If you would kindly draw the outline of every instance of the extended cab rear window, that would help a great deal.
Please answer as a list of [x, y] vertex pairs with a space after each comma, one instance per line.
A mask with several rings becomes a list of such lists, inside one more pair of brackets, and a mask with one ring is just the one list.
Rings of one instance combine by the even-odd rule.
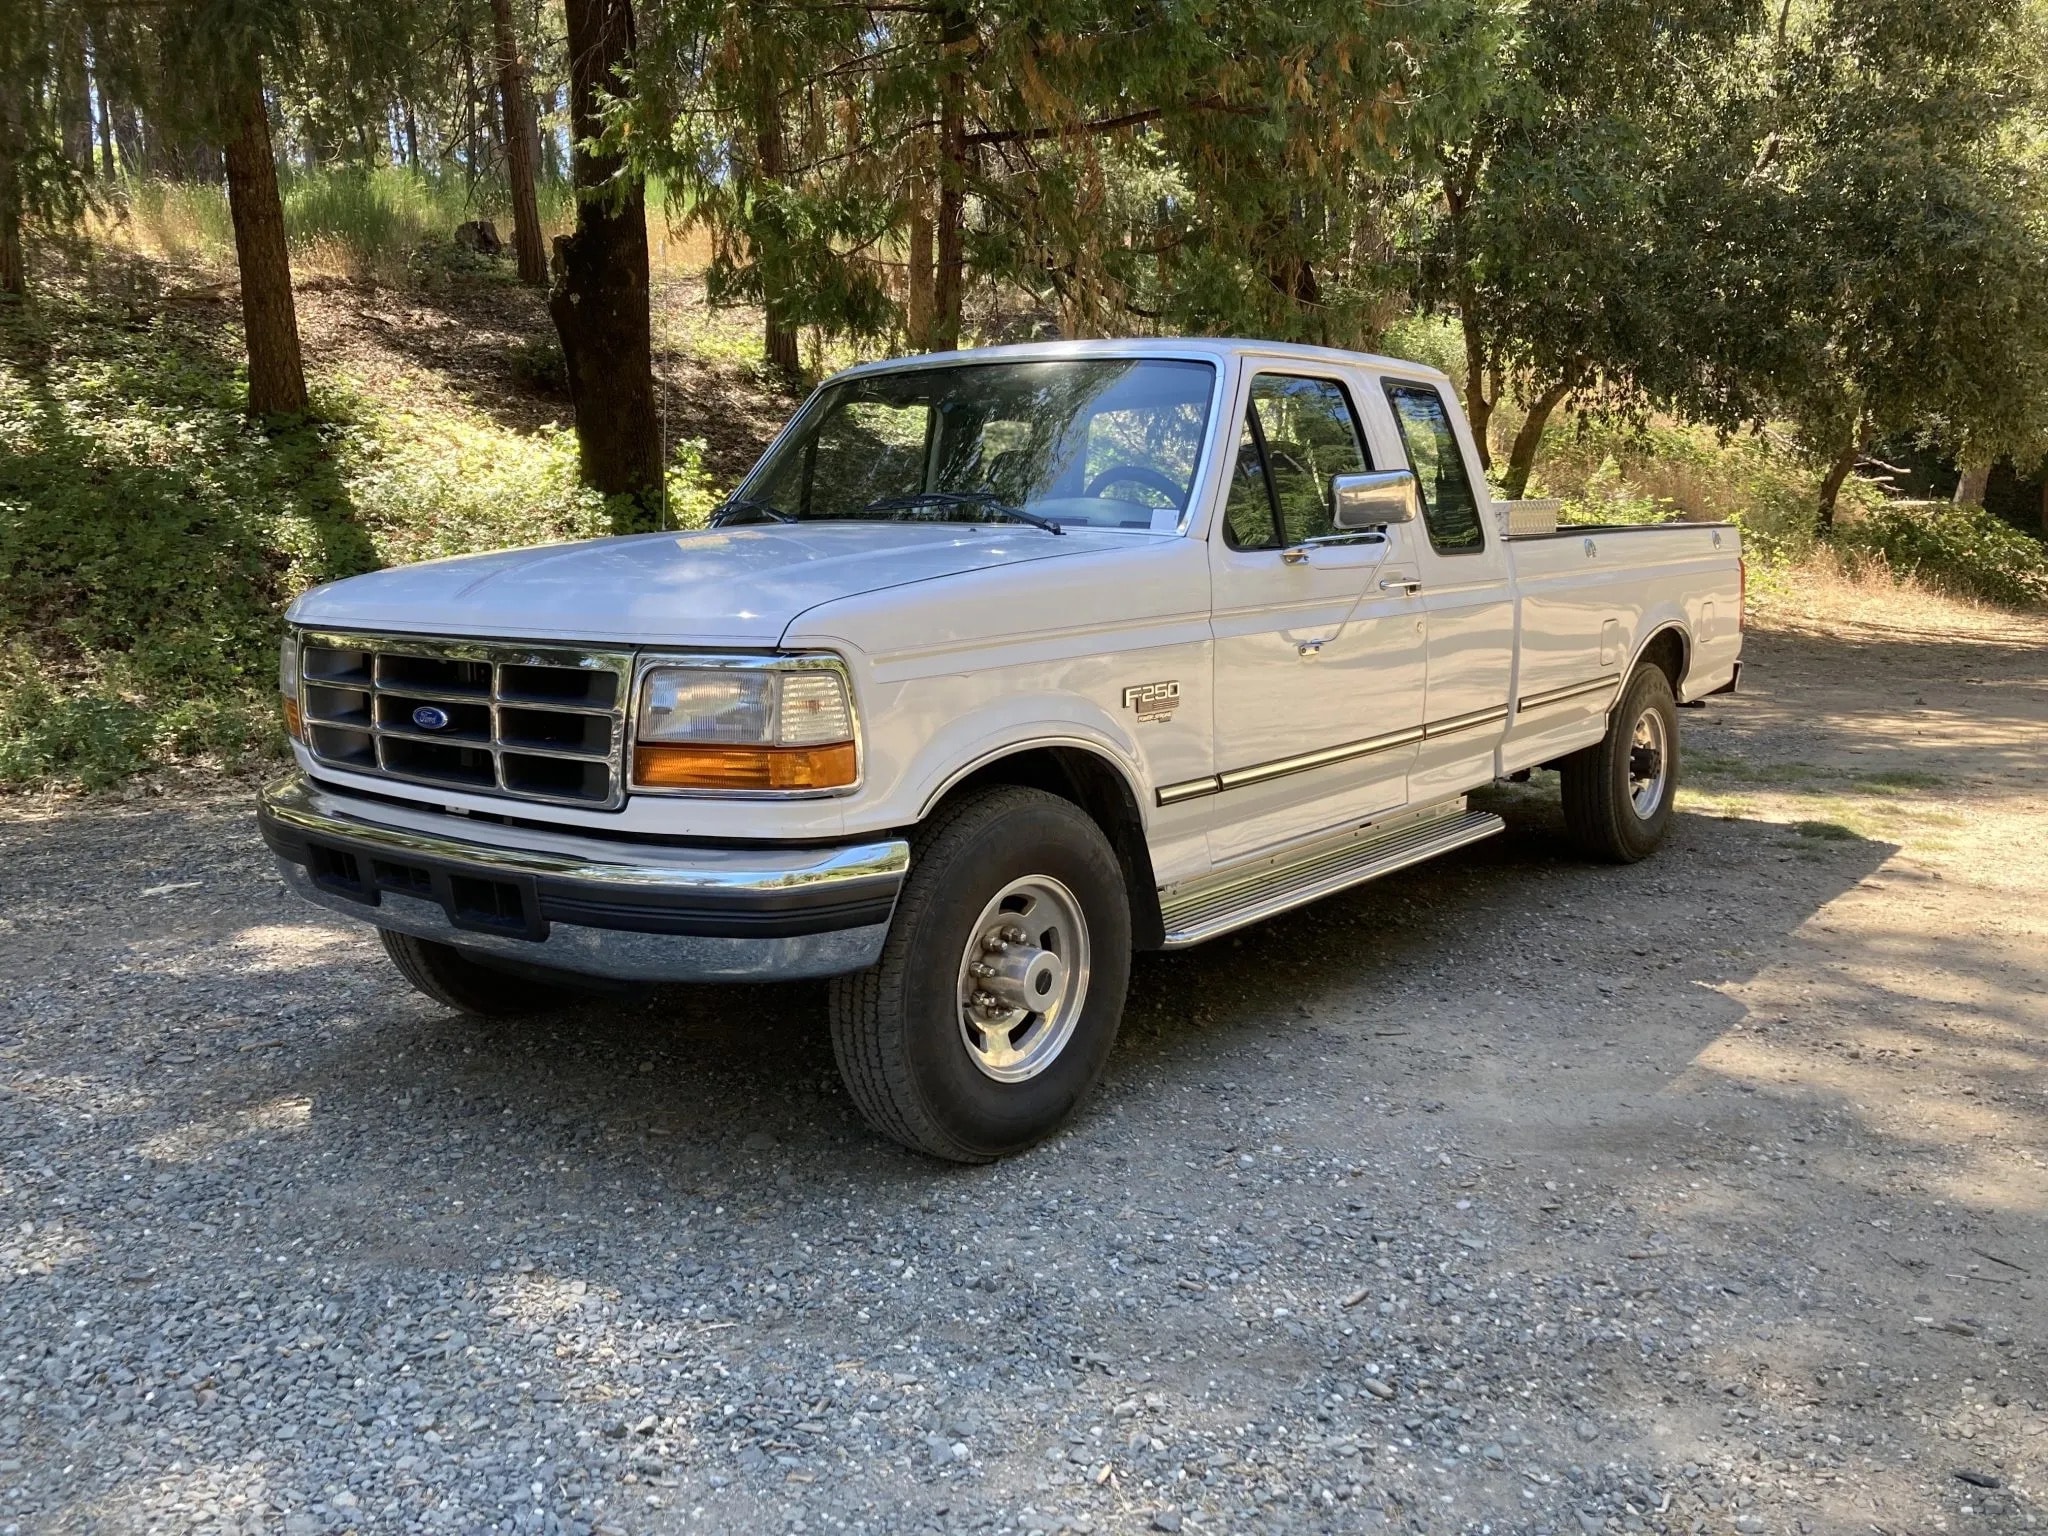
[[1429, 385], [1390, 381], [1385, 385], [1411, 466], [1417, 478], [1427, 533], [1434, 551], [1444, 555], [1481, 552], [1485, 546], [1483, 524], [1476, 498], [1446, 405], [1437, 389]]

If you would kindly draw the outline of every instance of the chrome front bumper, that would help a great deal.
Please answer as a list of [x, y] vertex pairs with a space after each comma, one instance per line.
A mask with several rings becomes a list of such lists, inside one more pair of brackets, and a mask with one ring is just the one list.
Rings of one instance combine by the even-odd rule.
[[521, 964], [623, 980], [797, 979], [860, 971], [878, 958], [910, 854], [903, 838], [825, 847], [669, 845], [627, 841], [465, 818], [331, 791], [296, 774], [262, 793], [258, 823], [291, 888], [323, 907], [363, 921]]

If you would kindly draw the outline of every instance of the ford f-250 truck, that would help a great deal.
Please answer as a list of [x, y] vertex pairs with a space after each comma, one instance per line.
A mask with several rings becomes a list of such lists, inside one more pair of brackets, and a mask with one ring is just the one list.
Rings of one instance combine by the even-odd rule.
[[830, 1032], [849, 1093], [876, 1129], [937, 1157], [983, 1161], [1028, 1146], [1062, 1123], [1101, 1073], [1119, 1025], [1133, 950], [1184, 948], [1501, 830], [1465, 793], [1540, 764], [1560, 769], [1568, 827], [1599, 858], [1640, 859], [1666, 831], [1680, 769], [1676, 705], [1734, 688], [1742, 637], [1742, 570], [1734, 527], [1694, 523], [1514, 536], [1488, 494], [1456, 396], [1435, 370], [1386, 358], [1242, 341], [1038, 344], [885, 362], [844, 372], [818, 389], [704, 528], [456, 558], [367, 574], [306, 593], [289, 610], [280, 686], [298, 772], [262, 796], [260, 825], [290, 884], [311, 901], [375, 925], [396, 968], [431, 999], [485, 1016], [558, 1003], [574, 980], [830, 978]]

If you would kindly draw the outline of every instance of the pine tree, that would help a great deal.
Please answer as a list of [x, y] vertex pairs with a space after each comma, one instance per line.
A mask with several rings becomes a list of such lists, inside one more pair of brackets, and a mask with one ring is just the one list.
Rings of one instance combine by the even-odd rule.
[[558, 273], [548, 304], [563, 346], [584, 481], [606, 495], [625, 498], [615, 522], [621, 532], [646, 525], [660, 504], [662, 465], [652, 374], [649, 264], [642, 178], [618, 151], [590, 146], [602, 136], [604, 106], [620, 93], [634, 58], [634, 19], [629, 0], [564, 0], [571, 68], [572, 182], [577, 198], [576, 231], [557, 240]]

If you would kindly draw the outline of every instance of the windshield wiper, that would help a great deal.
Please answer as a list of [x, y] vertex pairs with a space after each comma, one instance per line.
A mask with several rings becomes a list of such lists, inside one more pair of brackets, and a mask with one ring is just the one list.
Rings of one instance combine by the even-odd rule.
[[716, 528], [755, 521], [770, 521], [783, 524], [794, 524], [797, 518], [766, 502], [748, 498], [735, 497], [727, 500], [712, 511], [708, 519], [708, 526]]
[[920, 507], [932, 506], [950, 508], [973, 507], [1034, 526], [1055, 535], [1063, 535], [1064, 529], [1058, 522], [1007, 503], [992, 491], [947, 491], [933, 490], [902, 495], [879, 497], [859, 508], [859, 513], [914, 510]]

